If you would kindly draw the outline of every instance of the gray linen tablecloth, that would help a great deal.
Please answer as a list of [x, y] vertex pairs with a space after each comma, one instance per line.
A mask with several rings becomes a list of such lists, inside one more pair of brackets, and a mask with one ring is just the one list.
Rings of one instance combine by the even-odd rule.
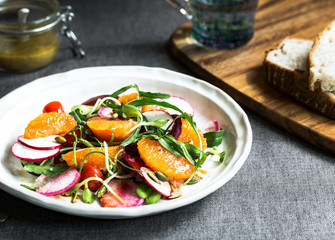
[[[104, 220], [84, 218], [60, 213], [39, 207], [12, 196], [0, 190], [0, 210], [8, 212], [9, 218], [0, 224], [0, 239], [335, 239], [335, 174], [334, 155], [326, 153], [272, 125], [253, 113], [246, 110], [253, 130], [253, 143], [250, 155], [240, 170], [229, 182], [212, 194], [188, 206], [153, 216], [122, 220]], [[95, 0], [67, 1], [63, 0], [61, 5], [72, 5], [76, 15], [72, 25], [75, 32], [80, 39], [87, 53], [84, 59], [73, 59], [69, 41], [63, 40], [57, 56], [52, 64], [40, 70], [25, 74], [16, 74], [0, 72], [0, 98], [16, 88], [32, 81], [37, 78], [78, 68], [92, 66], [139, 65], [164, 68], [188, 74], [192, 74], [169, 54], [168, 41], [171, 33], [179, 26], [185, 22], [185, 18], [163, 0]]]

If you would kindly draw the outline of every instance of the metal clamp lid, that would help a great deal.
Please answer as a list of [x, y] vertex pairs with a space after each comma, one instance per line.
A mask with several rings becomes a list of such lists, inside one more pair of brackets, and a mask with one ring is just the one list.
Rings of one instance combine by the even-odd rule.
[[61, 7], [62, 12], [61, 17], [62, 24], [61, 29], [61, 34], [67, 37], [70, 41], [72, 45], [74, 54], [75, 56], [84, 57], [85, 57], [86, 54], [81, 45], [81, 43], [73, 32], [70, 27], [70, 23], [71, 23], [74, 17], [74, 14], [71, 6], [67, 6], [65, 7]]

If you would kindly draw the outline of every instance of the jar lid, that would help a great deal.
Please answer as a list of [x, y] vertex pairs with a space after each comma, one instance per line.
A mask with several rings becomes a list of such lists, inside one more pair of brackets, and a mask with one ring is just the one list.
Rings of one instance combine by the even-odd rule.
[[35, 33], [47, 30], [51, 28], [58, 23], [61, 19], [60, 7], [57, 0], [0, 0], [0, 33], [9, 34], [24, 34]]

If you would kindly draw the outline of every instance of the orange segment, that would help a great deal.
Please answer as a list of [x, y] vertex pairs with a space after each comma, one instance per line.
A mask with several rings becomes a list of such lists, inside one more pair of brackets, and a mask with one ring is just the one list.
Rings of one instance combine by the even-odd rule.
[[109, 142], [111, 139], [114, 132], [114, 142], [120, 141], [127, 138], [130, 134], [126, 135], [129, 130], [133, 127], [137, 125], [138, 123], [137, 121], [129, 120], [114, 119], [99, 117], [93, 117], [87, 121], [87, 125], [93, 133], [100, 141], [104, 141]]
[[137, 97], [137, 93], [129, 93], [131, 94], [127, 94], [121, 95], [118, 99], [120, 103], [122, 103], [126, 104], [131, 101], [135, 100]]
[[155, 140], [151, 140], [147, 138], [142, 138], [137, 144], [139, 153], [146, 166], [150, 168], [155, 171], [158, 171], [163, 173], [167, 176], [174, 179], [179, 180], [185, 180], [189, 178], [194, 170], [194, 166], [190, 163], [184, 158], [178, 158], [162, 146], [159, 142]]
[[[84, 168], [89, 165], [93, 165], [101, 170], [106, 170], [105, 159], [105, 155], [98, 153], [91, 153], [85, 160], [83, 168]], [[78, 167], [80, 166], [85, 156], [89, 153], [93, 151], [100, 151], [104, 153], [105, 149], [102, 147], [95, 147], [91, 148], [85, 148], [77, 150], [76, 151], [76, 159]], [[66, 161], [67, 165], [71, 167], [75, 167], [73, 156], [73, 151], [67, 153], [62, 155], [62, 158]], [[116, 146], [108, 147], [108, 154], [114, 157], [119, 150], [123, 149], [124, 148], [118, 145], [119, 146]]]
[[[183, 118], [181, 119], [182, 123], [182, 130], [180, 135], [177, 140], [181, 142], [190, 142], [195, 145], [195, 146], [200, 147], [199, 139], [198, 138], [196, 133], [189, 122], [185, 119]], [[199, 132], [202, 144], [202, 147], [203, 149], [207, 147], [206, 137], [205, 139], [203, 135], [199, 130]]]
[[70, 115], [66, 113], [51, 112], [49, 113], [45, 113], [41, 114], [36, 118], [29, 123], [25, 129], [24, 133], [24, 137], [29, 139], [49, 136], [50, 135], [58, 135], [63, 134], [67, 132], [72, 128], [77, 125], [77, 123], [74, 118]]
[[[120, 103], [122, 103], [126, 104], [131, 101], [135, 100], [137, 97], [137, 93], [131, 93], [129, 94], [121, 95], [118, 99]], [[141, 110], [142, 112], [158, 109], [158, 106], [156, 105], [144, 105]]]

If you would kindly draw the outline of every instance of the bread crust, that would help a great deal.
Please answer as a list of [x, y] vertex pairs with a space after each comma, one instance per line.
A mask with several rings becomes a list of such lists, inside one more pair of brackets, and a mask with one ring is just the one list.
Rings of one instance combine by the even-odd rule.
[[332, 119], [335, 119], [335, 95], [329, 92], [322, 92], [320, 87], [312, 91], [310, 90], [309, 75], [309, 71], [295, 70], [291, 70], [281, 66], [269, 60], [268, 57], [271, 51], [276, 50], [281, 48], [283, 44], [286, 39], [280, 43], [278, 47], [269, 51], [267, 51], [263, 62], [263, 69], [265, 78], [268, 83], [293, 97], [297, 100], [320, 112], [324, 115]]

